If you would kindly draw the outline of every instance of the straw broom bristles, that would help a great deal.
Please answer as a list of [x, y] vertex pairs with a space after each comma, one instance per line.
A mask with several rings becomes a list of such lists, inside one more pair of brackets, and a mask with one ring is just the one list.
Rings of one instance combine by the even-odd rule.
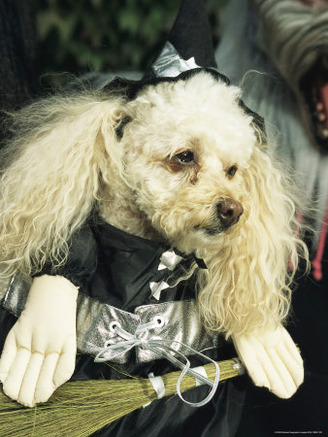
[[[86, 437], [116, 420], [154, 400], [157, 396], [150, 381], [146, 378], [136, 378], [132, 377], [128, 379], [114, 380], [94, 380], [69, 382], [60, 387], [48, 402], [32, 408], [26, 408], [9, 399], [1, 392], [0, 397], [0, 436], [13, 437], [61, 437], [65, 436], [76, 437]], [[220, 381], [236, 376], [241, 373], [240, 365], [236, 364], [236, 360], [227, 360], [218, 362], [220, 369]], [[178, 378], [181, 372], [177, 371], [162, 376], [165, 386], [165, 396], [174, 395]], [[181, 385], [181, 391], [185, 391], [195, 386], [195, 378], [186, 374]], [[208, 364], [204, 366], [209, 379], [214, 380], [216, 370], [214, 364]]]

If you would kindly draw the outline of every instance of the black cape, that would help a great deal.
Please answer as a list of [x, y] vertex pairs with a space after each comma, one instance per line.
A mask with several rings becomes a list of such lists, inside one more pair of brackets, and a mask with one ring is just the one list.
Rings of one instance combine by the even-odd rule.
[[[95, 223], [86, 225], [74, 237], [71, 245], [69, 258], [65, 266], [57, 270], [48, 265], [41, 274], [61, 274], [80, 287], [81, 292], [103, 303], [131, 312], [138, 306], [191, 299], [195, 299], [194, 277], [163, 290], [157, 298], [152, 295], [149, 284], [153, 282], [167, 281], [172, 282], [195, 261], [192, 256], [184, 257], [171, 274], [168, 269], [158, 270], [162, 254], [170, 248], [165, 245], [128, 234], [99, 220]], [[205, 406], [196, 408], [186, 404], [177, 396], [160, 399], [123, 417], [95, 434], [96, 436], [135, 437], [182, 436], [187, 435], [191, 437], [231, 437], [235, 435], [242, 412], [244, 397], [244, 377], [239, 377], [220, 383], [214, 398]], [[104, 379], [119, 379], [125, 377], [105, 363], [95, 363], [93, 356], [77, 354], [76, 367], [72, 380]], [[146, 377], [152, 372], [157, 376], [177, 369], [165, 359], [160, 359], [149, 362], [137, 363], [132, 353], [130, 362], [120, 365], [120, 369], [130, 374]], [[230, 359], [237, 356], [233, 346], [222, 338], [217, 349], [209, 351], [207, 355], [216, 360]], [[1, 347], [15, 318], [1, 308], [0, 318], [1, 326]], [[188, 391], [185, 396], [189, 402], [199, 402], [207, 396], [209, 390], [208, 386], [200, 386]], [[197, 356], [188, 356], [193, 366], [205, 365]]]

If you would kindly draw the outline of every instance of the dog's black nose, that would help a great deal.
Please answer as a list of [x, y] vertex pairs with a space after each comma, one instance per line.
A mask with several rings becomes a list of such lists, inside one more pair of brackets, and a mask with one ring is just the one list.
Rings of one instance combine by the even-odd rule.
[[225, 199], [221, 200], [216, 204], [218, 218], [219, 218], [223, 226], [226, 228], [238, 222], [239, 219], [243, 212], [243, 207], [239, 202], [235, 200], [230, 198]]

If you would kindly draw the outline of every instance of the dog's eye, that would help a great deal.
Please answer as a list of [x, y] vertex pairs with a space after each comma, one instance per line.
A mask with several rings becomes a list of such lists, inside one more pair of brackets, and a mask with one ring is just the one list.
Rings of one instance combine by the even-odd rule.
[[194, 163], [194, 156], [193, 152], [189, 151], [184, 151], [174, 156], [174, 159], [178, 161], [179, 163], [184, 164], [190, 164]]
[[230, 179], [232, 179], [236, 173], [238, 168], [236, 167], [238, 166], [234, 165], [230, 167], [226, 172], [226, 176]]

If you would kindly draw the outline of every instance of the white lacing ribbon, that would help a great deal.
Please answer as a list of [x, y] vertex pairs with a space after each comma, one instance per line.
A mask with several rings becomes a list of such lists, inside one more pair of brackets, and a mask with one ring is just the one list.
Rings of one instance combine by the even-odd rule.
[[[213, 398], [218, 386], [220, 378], [220, 369], [218, 364], [213, 360], [202, 353], [195, 350], [184, 343], [174, 340], [166, 340], [162, 339], [157, 336], [149, 339], [144, 337], [149, 334], [150, 330], [163, 326], [164, 322], [161, 317], [155, 317], [152, 321], [138, 326], [134, 334], [132, 334], [122, 328], [118, 321], [110, 323], [110, 330], [120, 336], [124, 341], [114, 343], [114, 340], [109, 340], [104, 343], [103, 349], [99, 352], [95, 358], [95, 362], [99, 362], [110, 361], [121, 355], [126, 353], [135, 347], [140, 347], [144, 349], [149, 350], [156, 354], [160, 358], [165, 358], [177, 367], [181, 369], [182, 371], [177, 381], [176, 387], [178, 396], [187, 404], [194, 407], [199, 407], [205, 405]], [[202, 384], [208, 385], [212, 387], [206, 398], [199, 402], [189, 402], [181, 395], [181, 384], [183, 379], [186, 374], [193, 376], [198, 381]], [[186, 355], [172, 348], [172, 344], [177, 344], [188, 350], [191, 354], [196, 355], [214, 364], [216, 369], [214, 381], [210, 380], [196, 369], [190, 367], [191, 364]]]

